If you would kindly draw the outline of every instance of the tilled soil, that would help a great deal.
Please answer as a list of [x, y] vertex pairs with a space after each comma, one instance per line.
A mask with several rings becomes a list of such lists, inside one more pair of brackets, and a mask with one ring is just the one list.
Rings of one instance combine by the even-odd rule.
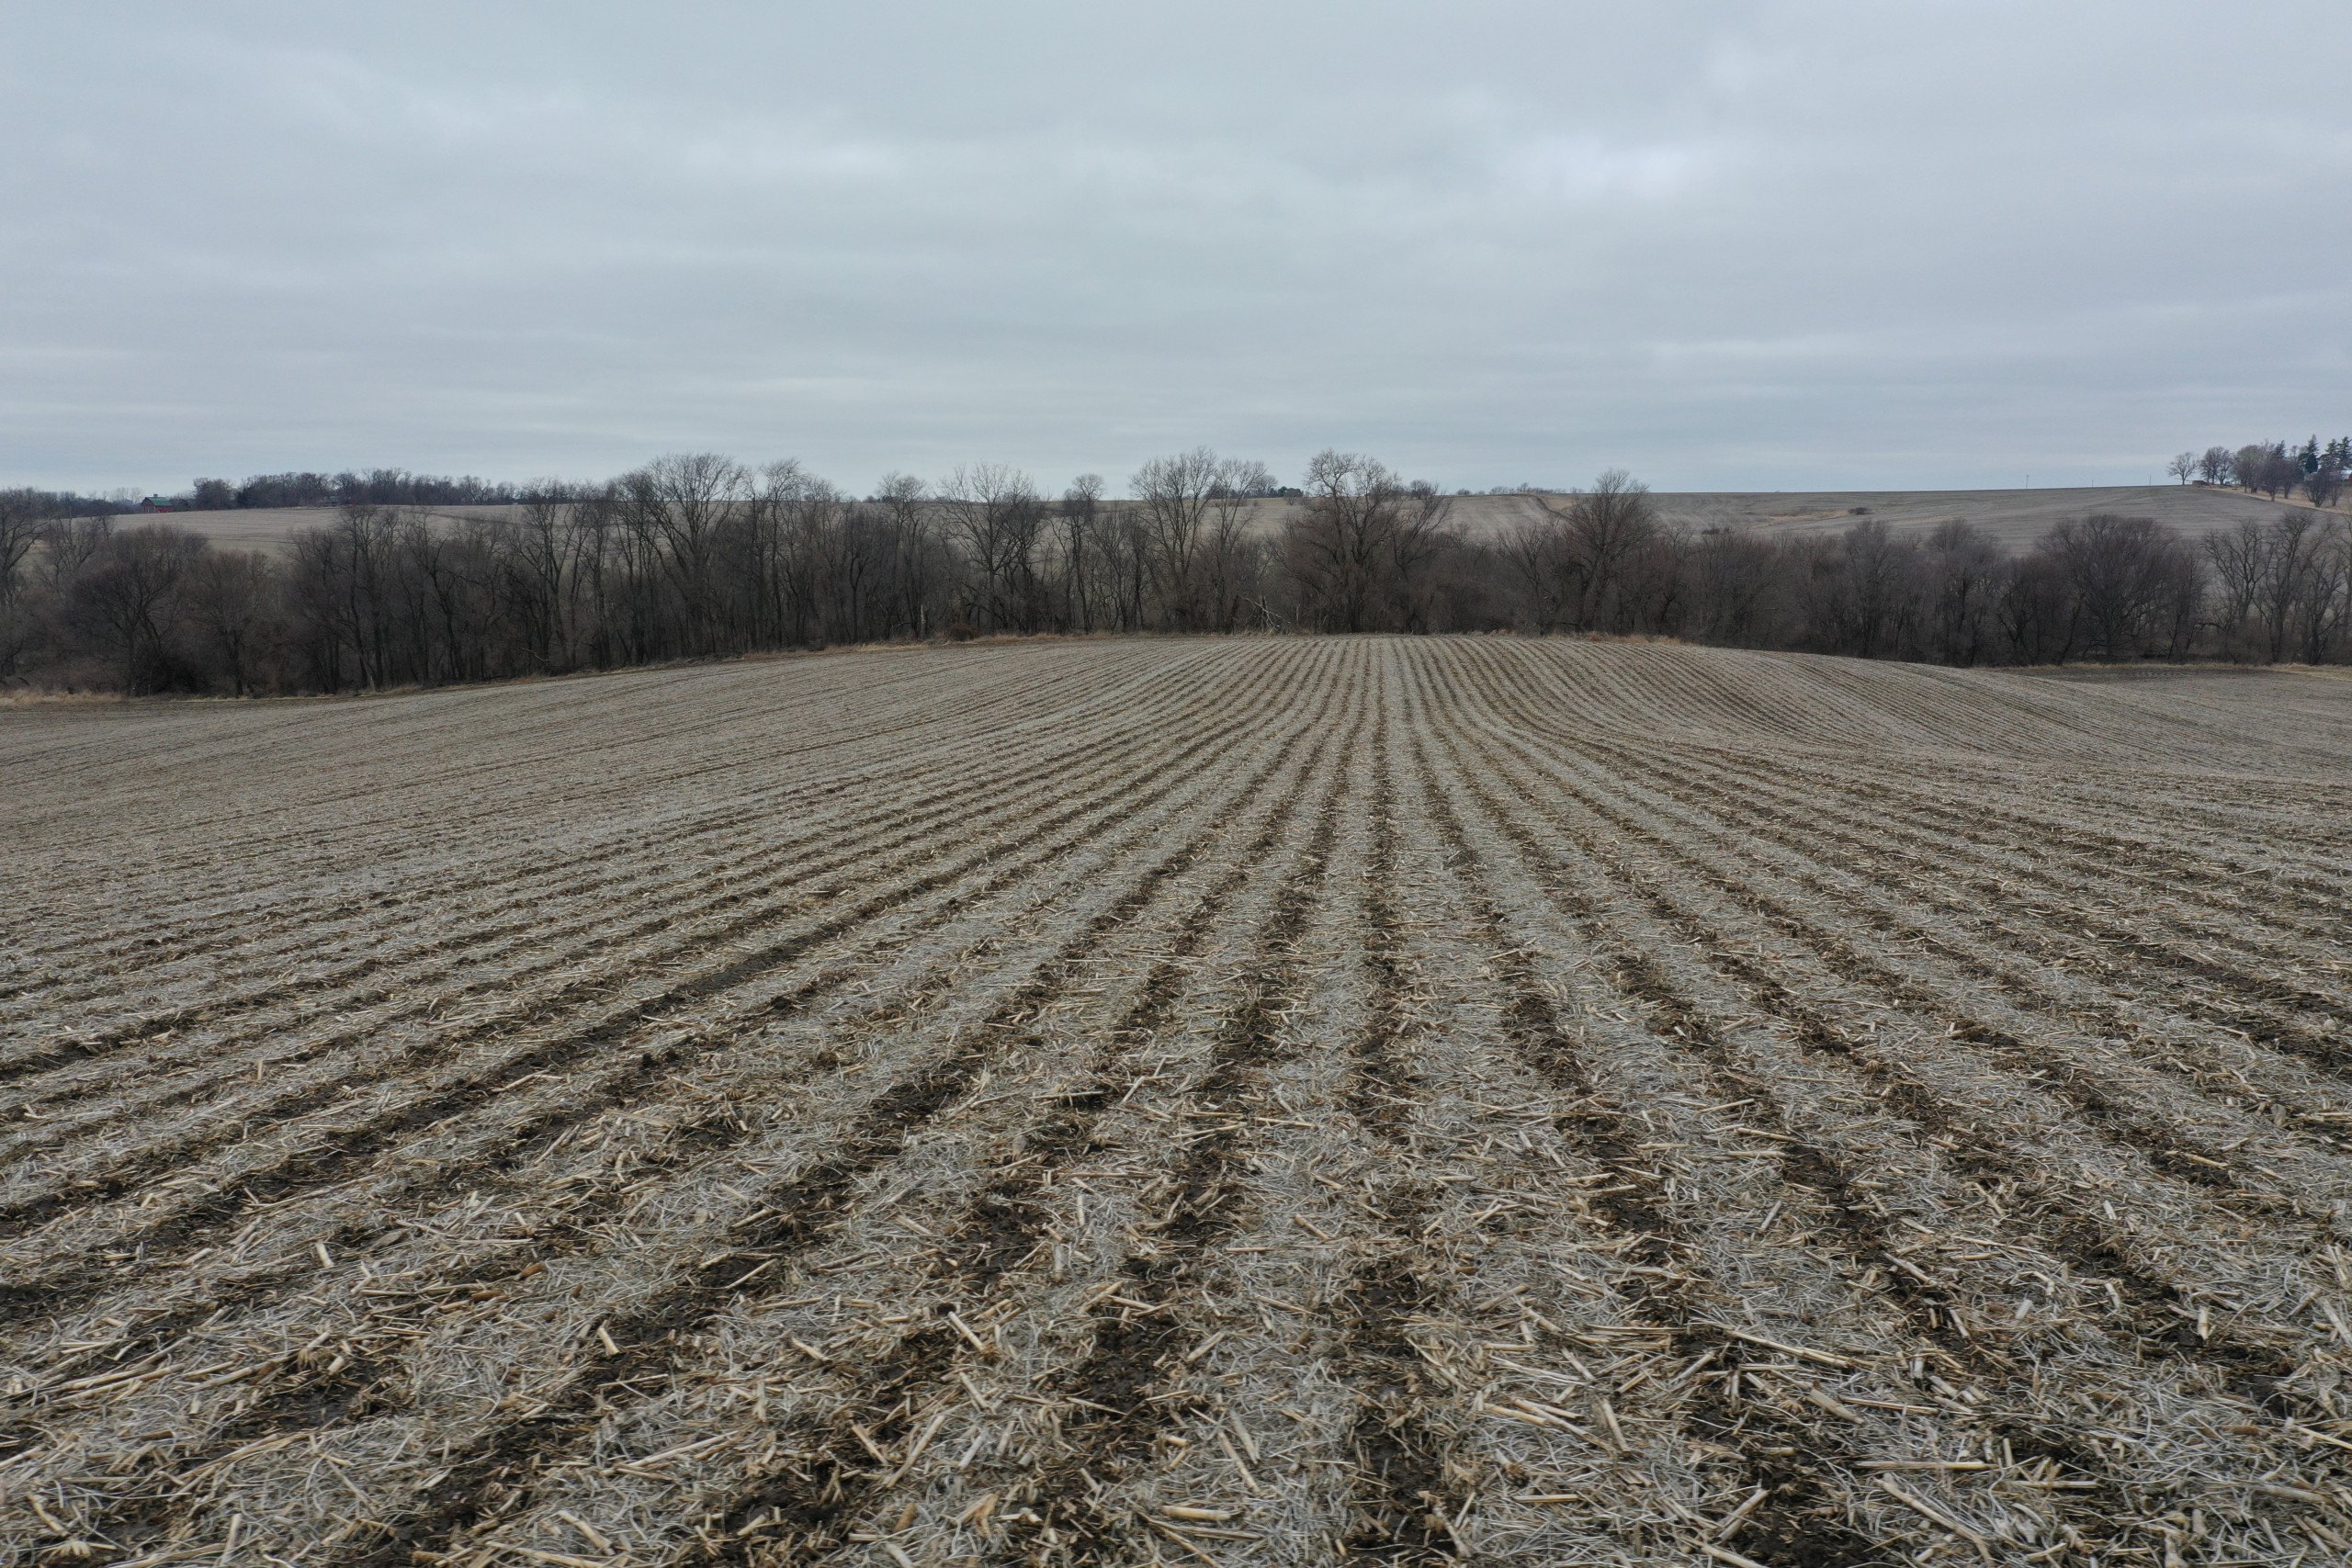
[[2346, 1562], [2352, 1549], [2352, 680], [2213, 671], [2081, 682], [1651, 646], [1478, 639], [1158, 640], [868, 652], [357, 701], [51, 706], [0, 715], [0, 1554], [28, 1562], [368, 1564], [1564, 1562], [1730, 1564]]

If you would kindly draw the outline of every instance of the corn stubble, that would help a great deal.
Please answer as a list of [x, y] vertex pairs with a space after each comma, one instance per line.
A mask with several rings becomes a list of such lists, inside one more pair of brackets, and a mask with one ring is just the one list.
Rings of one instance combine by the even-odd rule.
[[1698, 1564], [2334, 1562], [2352, 1560], [2352, 683], [2199, 673], [2092, 683], [1647, 646], [1473, 640], [1172, 640], [872, 653], [353, 703], [27, 711], [0, 723], [8, 841], [0, 1008], [0, 1553], [26, 1562], [432, 1564], [1568, 1562]]

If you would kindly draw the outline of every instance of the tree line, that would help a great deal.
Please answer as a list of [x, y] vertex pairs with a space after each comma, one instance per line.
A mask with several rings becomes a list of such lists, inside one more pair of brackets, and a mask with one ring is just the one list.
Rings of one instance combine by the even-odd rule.
[[308, 470], [251, 476], [240, 482], [216, 478], [199, 478], [187, 493], [168, 500], [172, 508], [202, 511], [324, 506], [355, 504], [434, 506], [514, 504], [521, 497], [519, 487], [468, 476], [419, 475], [396, 468], [328, 474]]
[[2228, 485], [2279, 500], [2301, 493], [2313, 506], [2332, 508], [2352, 478], [2352, 437], [2340, 436], [2324, 445], [2314, 434], [2299, 448], [2283, 440], [2249, 444], [2233, 449], [2215, 445], [2200, 452], [2182, 451], [2168, 462], [2166, 472], [2180, 484]]
[[202, 477], [179, 494], [140, 497], [136, 491], [120, 489], [107, 495], [85, 495], [71, 491], [18, 491], [12, 493], [50, 517], [115, 516], [126, 513], [277, 508], [323, 508], [356, 502], [433, 507], [514, 504], [522, 498], [522, 487], [473, 477], [417, 474], [394, 467], [364, 471], [345, 470], [334, 474], [307, 470], [250, 476], [242, 481]]
[[1094, 474], [1049, 497], [1014, 468], [975, 464], [933, 481], [893, 474], [867, 498], [849, 497], [792, 461], [754, 468], [715, 455], [668, 456], [603, 484], [525, 486], [498, 515], [447, 517], [355, 495], [272, 553], [216, 547], [178, 525], [74, 514], [36, 491], [0, 492], [0, 682], [138, 692], [334, 692], [477, 681], [840, 644], [1014, 634], [1444, 631], [1605, 634], [1970, 665], [2203, 658], [2324, 662], [2352, 658], [2352, 539], [2342, 522], [2298, 508], [2197, 542], [2145, 519], [2099, 513], [2060, 523], [2026, 551], [2007, 551], [1964, 521], [1909, 536], [1865, 515], [1837, 533], [1792, 536], [1672, 525], [1636, 480], [1613, 471], [1571, 495], [1525, 494], [1523, 518], [1487, 536], [1460, 527], [1452, 498], [1363, 454], [1320, 453], [1297, 487], [1279, 487], [1264, 465], [1198, 449], [1147, 462], [1115, 499]]

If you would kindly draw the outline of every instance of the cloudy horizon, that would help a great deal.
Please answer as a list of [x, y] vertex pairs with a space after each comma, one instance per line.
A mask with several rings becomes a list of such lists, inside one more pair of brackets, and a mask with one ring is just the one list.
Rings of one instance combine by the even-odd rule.
[[2088, 6], [1939, 3], [1603, 6], [877, 6], [799, 12], [713, 5], [649, 19], [639, 7], [14, 7], [0, 73], [16, 107], [0, 260], [0, 483], [175, 489], [200, 475], [389, 465], [507, 479], [605, 475], [670, 449], [798, 459], [848, 489], [982, 459], [1019, 464], [1048, 487], [1200, 443], [1266, 460], [1288, 479], [1323, 446], [1366, 450], [1446, 487], [1574, 482], [1623, 465], [1663, 490], [1882, 489], [2143, 482], [2179, 447], [2342, 432], [2352, 370], [2352, 124], [2340, 15], [2314, 4]]

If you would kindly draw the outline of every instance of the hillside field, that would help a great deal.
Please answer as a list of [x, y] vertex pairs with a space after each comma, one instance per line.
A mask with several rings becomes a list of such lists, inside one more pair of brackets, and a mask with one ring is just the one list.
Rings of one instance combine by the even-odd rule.
[[0, 1559], [26, 1562], [426, 1565], [1125, 1563], [2136, 1564], [2352, 1562], [2352, 681], [2322, 673], [2162, 671], [2068, 679], [1648, 645], [1518, 639], [1162, 638], [863, 651], [368, 699], [23, 705], [0, 719]]

